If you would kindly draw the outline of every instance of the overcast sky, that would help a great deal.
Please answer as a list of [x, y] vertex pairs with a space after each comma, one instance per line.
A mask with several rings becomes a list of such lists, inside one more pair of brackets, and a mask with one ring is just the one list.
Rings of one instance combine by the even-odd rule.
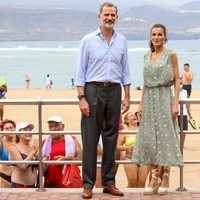
[[[123, 1], [125, 3], [126, 1], [134, 3], [137, 5], [140, 4], [140, 5], [143, 4], [152, 4], [152, 3], [160, 5], [161, 4], [166, 4], [172, 6], [176, 6], [181, 5], [185, 3], [188, 3], [196, 0], [165, 0], [167, 1], [157, 0], [111, 0], [109, 1], [116, 2], [121, 2]], [[103, 0], [99, 0], [103, 2], [105, 1]]]
[[[171, 5], [171, 6], [176, 5], [183, 5], [181, 4], [192, 2], [192, 0], [166, 0], [168, 1], [163, 1], [163, 4], [164, 3]], [[162, 2], [162, 1], [158, 0], [154, 0], [158, 3], [162, 3]], [[152, 1], [147, 1], [150, 2]]]
[[171, 6], [176, 5], [181, 5], [185, 3], [192, 2], [192, 0], [168, 0], [164, 1], [158, 0], [152, 0], [154, 1], [151, 0], [147, 0], [145, 1], [150, 3], [153, 2], [153, 1], [159, 4], [163, 3], [171, 5]]
[[[149, 4], [153, 3], [158, 4], [167, 4], [171, 6], [177, 5], [181, 5], [185, 3], [191, 2], [192, 1], [196, 1], [194, 0], [168, 0], [164, 1], [160, 0], [110, 0], [111, 1], [114, 3], [118, 2], [122, 3], [123, 2], [124, 4], [129, 3], [127, 4], [133, 3], [137, 5], [140, 4], [148, 3]], [[26, 2], [26, 4], [30, 3], [31, 5], [33, 1], [37, 2], [39, 0], [26, 0], [28, 1], [22, 0], [0, 0], [0, 3], [8, 2], [11, 3], [16, 2], [20, 3], [22, 2]], [[45, 2], [48, 2], [53, 1], [51, 2], [55, 2], [58, 0], [42, 0], [45, 5]], [[109, 0], [99, 0], [100, 2], [109, 1]], [[77, 0], [74, 0], [74, 4], [76, 1]], [[94, 0], [90, 0], [92, 1]]]

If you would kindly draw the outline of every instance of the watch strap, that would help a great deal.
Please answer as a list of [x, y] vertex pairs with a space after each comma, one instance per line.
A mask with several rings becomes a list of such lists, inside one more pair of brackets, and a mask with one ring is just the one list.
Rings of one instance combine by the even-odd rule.
[[79, 95], [78, 96], [79, 101], [80, 100], [85, 97], [87, 96], [83, 94]]

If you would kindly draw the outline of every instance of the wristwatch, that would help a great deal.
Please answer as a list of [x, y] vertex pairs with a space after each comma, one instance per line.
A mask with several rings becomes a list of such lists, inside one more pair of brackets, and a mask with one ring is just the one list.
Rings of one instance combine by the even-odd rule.
[[78, 95], [78, 99], [80, 100], [85, 97], [87, 96], [83, 94], [79, 94], [81, 95]]

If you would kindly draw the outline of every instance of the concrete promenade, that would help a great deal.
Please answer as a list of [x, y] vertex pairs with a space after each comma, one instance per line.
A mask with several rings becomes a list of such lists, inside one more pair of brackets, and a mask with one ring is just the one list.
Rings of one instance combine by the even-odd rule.
[[[47, 189], [47, 190], [43, 192], [39, 192], [34, 189], [1, 189], [0, 196], [0, 200], [77, 200], [82, 199], [81, 196], [82, 189]], [[92, 200], [155, 200], [200, 200], [200, 190], [191, 190], [182, 192], [178, 192], [173, 190], [169, 190], [169, 194], [161, 196], [159, 195], [143, 195], [142, 193], [143, 189], [131, 189], [123, 188], [125, 189], [120, 189], [124, 192], [124, 196], [122, 197], [111, 196], [111, 195], [102, 193], [102, 189], [93, 189], [93, 196]]]

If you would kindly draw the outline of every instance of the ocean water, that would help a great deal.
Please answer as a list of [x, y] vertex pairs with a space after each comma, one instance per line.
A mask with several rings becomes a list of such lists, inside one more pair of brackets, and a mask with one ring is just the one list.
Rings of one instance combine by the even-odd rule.
[[[25, 88], [25, 75], [28, 74], [31, 79], [30, 88], [45, 88], [46, 80], [46, 75], [49, 73], [53, 81], [53, 88], [60, 89], [67, 88], [71, 88], [71, 78], [73, 78], [77, 54], [80, 41], [63, 41], [37, 42], [0, 42], [0, 76], [2, 76], [6, 79], [8, 88], [13, 89]], [[180, 74], [183, 70], [183, 63], [189, 63], [195, 76], [193, 83], [193, 88], [200, 89], [200, 40], [172, 40], [167, 43], [165, 47], [172, 49], [177, 53], [179, 60], [179, 64]], [[132, 79], [132, 87], [134, 88], [143, 84], [143, 57], [148, 48], [148, 41], [132, 40], [128, 41], [129, 55], [129, 62]]]

